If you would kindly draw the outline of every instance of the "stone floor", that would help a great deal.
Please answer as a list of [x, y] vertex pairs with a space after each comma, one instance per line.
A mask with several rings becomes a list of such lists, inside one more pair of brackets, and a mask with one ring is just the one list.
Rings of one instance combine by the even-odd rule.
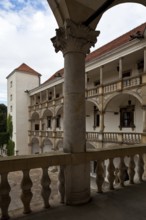
[[47, 210], [42, 211], [38, 213], [33, 213], [29, 215], [18, 218], [16, 219], [25, 220], [80, 220], [98, 220], [96, 219], [103, 220], [146, 220], [146, 182], [143, 183], [125, 187], [125, 188], [107, 192], [106, 193], [98, 194], [92, 191], [92, 198], [91, 202], [85, 205], [79, 206], [64, 206], [66, 205], [55, 206]]

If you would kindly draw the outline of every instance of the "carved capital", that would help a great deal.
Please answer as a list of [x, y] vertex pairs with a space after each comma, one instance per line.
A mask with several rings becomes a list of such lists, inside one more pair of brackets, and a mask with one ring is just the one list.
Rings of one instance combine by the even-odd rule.
[[99, 31], [95, 31], [89, 27], [87, 27], [81, 24], [76, 24], [70, 20], [69, 19], [65, 21], [64, 27], [60, 27], [59, 29], [56, 29], [56, 37], [52, 38], [51, 40], [53, 43], [56, 52], [61, 51], [65, 54], [68, 52], [81, 52], [85, 54], [89, 53], [90, 51], [90, 47], [95, 45], [95, 44], [97, 40], [97, 36], [98, 36], [100, 32]]

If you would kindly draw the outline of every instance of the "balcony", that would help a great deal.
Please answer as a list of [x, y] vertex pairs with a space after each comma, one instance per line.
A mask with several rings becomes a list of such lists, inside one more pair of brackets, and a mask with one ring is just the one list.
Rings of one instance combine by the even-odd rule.
[[[101, 220], [106, 219], [122, 219], [126, 220], [133, 219], [145, 219], [146, 215], [145, 211], [146, 197], [145, 199], [146, 188], [144, 167], [146, 149], [145, 145], [137, 145], [132, 147], [128, 147], [105, 149], [72, 154], [60, 153], [45, 154], [26, 156], [20, 156], [0, 159], [1, 169], [0, 199], [1, 203], [0, 205], [1, 211], [1, 219], [7, 219], [10, 217], [14, 217], [21, 220], [20, 216], [24, 215], [22, 219], [60, 219], [64, 219], [64, 215], [68, 219], [88, 219], [92, 217], [94, 220], [97, 215]], [[92, 179], [91, 184], [91, 190], [92, 202], [83, 206], [69, 207], [62, 204], [65, 202], [65, 192], [67, 188], [65, 184], [65, 169], [67, 165], [76, 166], [82, 164], [91, 163], [91, 162], [96, 164], [95, 169], [95, 179]], [[59, 187], [61, 205], [56, 203], [50, 208], [51, 200], [50, 196], [52, 190], [50, 173], [48, 169], [53, 166], [59, 166], [60, 168], [58, 174], [59, 183], [55, 184]], [[14, 190], [15, 184], [9, 184], [9, 175], [12, 171], [14, 173], [20, 171], [22, 176], [20, 186], [21, 189], [18, 195], [24, 210], [17, 208], [17, 211], [10, 209], [11, 205], [15, 203], [15, 196]], [[43, 211], [38, 208], [36, 204], [31, 203], [32, 198], [39, 195], [33, 195], [36, 193], [38, 194], [38, 190], [32, 190], [32, 186], [35, 185], [36, 179], [31, 176], [31, 170], [38, 169], [42, 170], [40, 175], [35, 178], [39, 178], [40, 192], [40, 199], [46, 209]]]
[[139, 76], [124, 78], [122, 80], [114, 81], [110, 83], [102, 85], [99, 85], [96, 87], [91, 88], [86, 90], [86, 97], [88, 98], [96, 96], [103, 94], [105, 95], [113, 92], [121, 91], [126, 89], [130, 89], [141, 85], [145, 82], [145, 74], [142, 75], [144, 76]]

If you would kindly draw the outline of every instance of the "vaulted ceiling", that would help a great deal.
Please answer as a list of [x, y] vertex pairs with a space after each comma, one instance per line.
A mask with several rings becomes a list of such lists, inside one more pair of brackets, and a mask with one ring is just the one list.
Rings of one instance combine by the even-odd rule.
[[81, 23], [87, 26], [89, 26], [95, 29], [100, 19], [105, 11], [114, 6], [119, 4], [128, 2], [139, 3], [146, 6], [146, 0], [128, 0], [130, 1], [124, 0], [47, 0], [52, 10], [57, 21], [59, 27], [63, 26], [66, 19], [70, 19], [74, 22], [77, 23]]

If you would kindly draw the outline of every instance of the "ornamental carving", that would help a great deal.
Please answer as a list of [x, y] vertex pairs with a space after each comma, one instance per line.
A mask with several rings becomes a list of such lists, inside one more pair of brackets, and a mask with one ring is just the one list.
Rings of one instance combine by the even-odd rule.
[[85, 26], [81, 24], [76, 24], [70, 20], [69, 19], [65, 21], [64, 27], [60, 27], [59, 29], [56, 29], [56, 36], [50, 40], [54, 43], [53, 44], [56, 52], [60, 51], [64, 52], [62, 53], [64, 54], [68, 52], [82, 52], [85, 54], [89, 53], [90, 51], [90, 47], [95, 45], [95, 44], [97, 40], [97, 36], [98, 36], [100, 32], [99, 31], [95, 31], [89, 27]]

